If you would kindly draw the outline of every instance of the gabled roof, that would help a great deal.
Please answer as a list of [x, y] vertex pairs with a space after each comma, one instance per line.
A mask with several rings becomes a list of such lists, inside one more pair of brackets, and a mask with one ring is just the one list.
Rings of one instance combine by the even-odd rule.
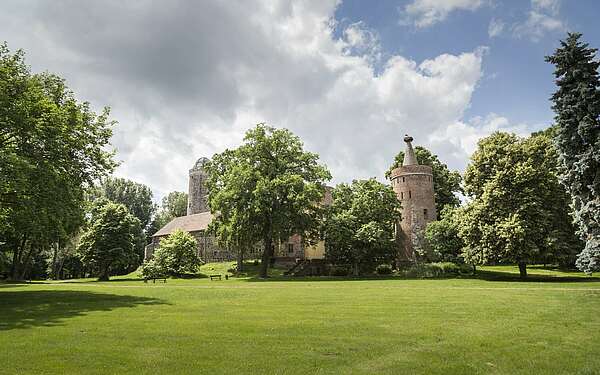
[[194, 232], [199, 231], [206, 230], [213, 218], [213, 215], [209, 212], [199, 213], [175, 218], [154, 234], [153, 237], [159, 237], [168, 235], [175, 231], [176, 229], [180, 229], [189, 232]]

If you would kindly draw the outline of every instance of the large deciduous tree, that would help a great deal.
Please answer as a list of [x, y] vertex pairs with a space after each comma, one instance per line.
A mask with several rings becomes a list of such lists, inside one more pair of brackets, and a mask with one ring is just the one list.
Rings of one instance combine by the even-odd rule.
[[211, 226], [220, 242], [229, 245], [255, 244], [262, 241], [263, 250], [260, 274], [263, 278], [268, 276], [268, 269], [275, 243], [286, 240], [294, 234], [300, 235], [306, 241], [317, 236], [322, 209], [320, 203], [325, 191], [324, 183], [332, 177], [326, 168], [318, 163], [318, 155], [304, 150], [302, 140], [286, 129], [276, 129], [261, 123], [246, 133], [243, 144], [235, 150], [227, 150], [223, 153], [215, 156], [206, 167], [209, 176], [208, 181], [209, 205], [215, 216]]
[[151, 188], [143, 184], [123, 178], [110, 177], [102, 181], [99, 189], [100, 195], [113, 202], [122, 204], [126, 206], [130, 213], [140, 220], [142, 228], [146, 228], [149, 223], [156, 208], [152, 200], [153, 194]]
[[[461, 174], [457, 171], [450, 171], [447, 165], [441, 162], [437, 156], [427, 149], [421, 146], [415, 146], [415, 153], [419, 164], [431, 166], [433, 176], [436, 211], [440, 214], [446, 205], [453, 207], [458, 207], [461, 203], [456, 193], [462, 193], [461, 182]], [[404, 157], [404, 151], [400, 151], [396, 156], [392, 165], [386, 173], [386, 178], [390, 176], [392, 170], [402, 165]]]
[[96, 180], [109, 174], [115, 166], [111, 152], [106, 151], [111, 134], [113, 122], [109, 120], [109, 109], [105, 109], [98, 115], [91, 110], [89, 103], [77, 101], [74, 94], [67, 88], [63, 79], [49, 73], [33, 74], [25, 64], [23, 52], [11, 53], [5, 44], [0, 44], [0, 250], [10, 257], [12, 278], [23, 278], [32, 260], [38, 257], [42, 251], [67, 243], [70, 236], [77, 231], [83, 222], [84, 192]]
[[573, 216], [580, 236], [585, 242], [585, 247], [578, 257], [577, 267], [588, 273], [600, 270], [600, 78], [598, 70], [600, 63], [596, 57], [597, 49], [591, 48], [580, 40], [581, 33], [569, 33], [566, 40], [561, 41], [561, 45], [552, 56], [545, 57], [547, 61], [555, 65], [555, 76], [558, 89], [552, 97], [557, 129], [556, 141], [561, 163], [561, 181], [566, 187], [572, 199]]
[[479, 142], [478, 149], [473, 155], [465, 174], [465, 190], [472, 200], [461, 212], [459, 234], [464, 242], [463, 256], [468, 264], [484, 264], [490, 262], [513, 262], [519, 265], [521, 277], [527, 277], [526, 265], [570, 251], [576, 242], [572, 228], [564, 227], [568, 220], [568, 211], [565, 192], [558, 181], [556, 164], [557, 156], [550, 139], [542, 134], [523, 139], [512, 134], [495, 133]]
[[132, 215], [124, 205], [110, 202], [106, 202], [95, 209], [90, 227], [82, 234], [78, 249], [83, 264], [88, 268], [101, 280], [106, 281], [115, 271], [123, 268], [134, 261], [136, 257], [136, 236], [140, 231], [139, 219]]
[[333, 191], [333, 204], [329, 207], [324, 227], [324, 235], [326, 250], [326, 258], [334, 264], [343, 264], [352, 266], [354, 274], [358, 275], [362, 270], [371, 270], [379, 264], [392, 262], [398, 257], [398, 249], [395, 239], [395, 227], [400, 219], [400, 203], [391, 187], [380, 183], [374, 179], [355, 181], [349, 185], [340, 183]]

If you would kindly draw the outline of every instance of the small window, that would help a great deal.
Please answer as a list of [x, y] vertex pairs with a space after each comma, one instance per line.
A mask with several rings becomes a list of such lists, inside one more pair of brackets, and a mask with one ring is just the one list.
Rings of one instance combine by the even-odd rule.
[[409, 199], [413, 197], [412, 196], [410, 189], [409, 192]]
[[428, 219], [428, 210], [426, 209], [423, 210], [424, 218], [427, 219]]
[[401, 192], [401, 200], [405, 199], [404, 198], [404, 194], [405, 193]]
[[218, 251], [213, 251], [213, 256], [216, 257], [217, 257], [218, 253]]
[[402, 177], [402, 182], [405, 182], [405, 177]]
[[294, 251], [294, 245], [290, 243], [288, 245], [288, 253], [293, 253]]

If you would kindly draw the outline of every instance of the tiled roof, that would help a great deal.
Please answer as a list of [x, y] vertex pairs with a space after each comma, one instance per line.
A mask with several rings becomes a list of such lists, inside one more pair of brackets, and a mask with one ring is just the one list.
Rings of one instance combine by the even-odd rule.
[[154, 234], [153, 237], [159, 237], [171, 234], [173, 232], [177, 229], [180, 229], [189, 232], [193, 232], [197, 231], [206, 230], [213, 218], [213, 215], [209, 212], [202, 213], [184, 216], [175, 218]]

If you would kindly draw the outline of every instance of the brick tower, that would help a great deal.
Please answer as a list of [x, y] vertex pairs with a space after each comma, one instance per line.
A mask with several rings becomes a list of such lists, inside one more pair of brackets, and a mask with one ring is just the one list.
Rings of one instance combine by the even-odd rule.
[[425, 227], [430, 222], [436, 220], [436, 210], [434, 197], [432, 167], [425, 165], [419, 165], [411, 143], [414, 139], [407, 135], [404, 139], [406, 147], [402, 166], [394, 169], [391, 174], [392, 187], [402, 205], [402, 218], [397, 236], [401, 245], [401, 261], [415, 261], [415, 249], [422, 247]]
[[189, 170], [189, 181], [188, 200], [187, 215], [191, 215], [210, 211], [207, 202], [207, 194], [206, 181], [208, 176], [204, 168], [205, 163], [210, 159], [201, 156], [197, 161], [192, 169]]

